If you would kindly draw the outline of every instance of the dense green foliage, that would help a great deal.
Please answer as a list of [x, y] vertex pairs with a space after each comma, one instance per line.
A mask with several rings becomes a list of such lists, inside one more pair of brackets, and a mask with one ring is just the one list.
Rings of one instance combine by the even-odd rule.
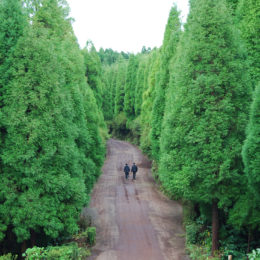
[[[247, 67], [245, 60], [245, 54], [243, 50], [224, 1], [210, 1], [200, 0], [192, 2], [190, 13], [174, 65], [171, 81], [167, 97], [161, 142], [161, 151], [162, 155], [159, 167], [159, 175], [164, 187], [170, 194], [199, 203], [205, 203], [215, 207], [212, 217], [212, 224], [218, 226], [217, 208], [228, 207], [241, 194], [240, 186], [243, 181], [241, 158], [241, 149], [244, 138], [244, 131], [246, 124], [251, 92], [251, 85], [246, 73]], [[205, 17], [202, 22], [201, 17]]]
[[160, 69], [158, 73], [158, 82], [156, 85], [155, 95], [155, 99], [153, 104], [152, 117], [152, 133], [151, 137], [152, 147], [152, 154], [154, 159], [159, 160], [160, 148], [160, 139], [162, 122], [164, 114], [165, 108], [165, 94], [167, 90], [170, 78], [170, 62], [173, 58], [175, 54], [177, 45], [180, 37], [181, 31], [181, 24], [179, 18], [179, 13], [174, 5], [171, 10], [168, 21], [165, 31], [163, 44], [161, 49], [160, 64]]
[[113, 113], [114, 107], [113, 105], [114, 95], [113, 91], [110, 77], [112, 76], [109, 69], [104, 68], [103, 71], [103, 87], [102, 104], [102, 108], [104, 119], [105, 120], [111, 120], [113, 117]]
[[123, 60], [119, 62], [118, 63], [117, 72], [116, 76], [115, 85], [115, 91], [114, 110], [114, 114], [117, 115], [124, 110], [124, 99], [125, 93], [126, 77], [127, 65]]
[[155, 96], [156, 74], [159, 69], [159, 51], [157, 50], [153, 50], [147, 62], [144, 75], [143, 97], [143, 101], [142, 103], [140, 119], [141, 121], [141, 130], [140, 145], [143, 151], [149, 155], [151, 155], [151, 134], [152, 110]]
[[[73, 234], [78, 231], [77, 223], [82, 207], [88, 203], [88, 196], [100, 172], [104, 157], [104, 147], [100, 132], [103, 116], [91, 89], [86, 82], [84, 60], [73, 33], [68, 15], [65, 1], [43, 0], [39, 2], [27, 1], [26, 7], [30, 8], [30, 21], [24, 31], [16, 24], [16, 32], [12, 32], [15, 38], [20, 36], [16, 44], [3, 37], [7, 44], [3, 48], [10, 49], [8, 60], [8, 67], [11, 71], [3, 82], [4, 91], [2, 96], [1, 123], [4, 130], [3, 141], [1, 145], [1, 156], [0, 213], [0, 241], [7, 235], [10, 243], [15, 243], [15, 236], [19, 243], [31, 239], [32, 244], [44, 237], [54, 239]], [[13, 12], [9, 19], [21, 19], [17, 10], [13, 8]], [[1, 29], [1, 35], [5, 32], [5, 28]], [[7, 0], [0, 3], [7, 5]], [[10, 1], [10, 5], [14, 5], [14, 1]], [[7, 244], [8, 239], [2, 242]], [[15, 29], [10, 25], [10, 30]]]
[[126, 82], [124, 92], [125, 90], [124, 103], [124, 111], [126, 115], [129, 119], [133, 119], [135, 116], [135, 111], [134, 107], [135, 103], [135, 91], [137, 79], [138, 61], [138, 57], [134, 55], [130, 55], [129, 62], [127, 69]]
[[86, 259], [87, 256], [91, 256], [89, 250], [82, 248], [78, 248], [77, 244], [70, 244], [72, 245], [67, 245], [51, 247], [44, 248], [42, 247], [38, 247], [28, 248], [24, 254], [22, 255], [24, 256], [26, 260], [32, 260], [39, 259], [45, 260], [43, 259], [56, 260], [81, 260]]
[[[16, 45], [18, 40], [23, 33], [26, 25], [26, 18], [23, 13], [21, 1], [17, 0], [13, 0], [7, 1], [8, 0], [0, 1], [0, 76], [0, 114], [0, 152], [4, 144], [5, 139], [6, 135], [6, 129], [3, 123], [3, 119], [2, 109], [4, 105], [4, 97], [7, 86], [11, 78], [11, 57]], [[0, 216], [0, 240], [4, 237], [2, 232], [6, 227], [5, 225], [1, 226], [1, 224], [3, 217]], [[0, 156], [0, 175], [2, 172], [3, 167], [2, 163], [2, 159]], [[3, 213], [1, 211], [0, 215]]]
[[122, 58], [127, 60], [128, 58], [129, 60], [129, 53], [121, 52], [119, 53], [111, 49], [106, 49], [100, 48], [98, 54], [102, 63], [102, 64], [107, 65], [111, 65], [115, 63], [120, 59]]
[[[250, 112], [250, 119], [249, 124], [247, 130], [247, 137], [243, 149], [243, 158], [245, 166], [245, 172], [248, 176], [249, 190], [254, 196], [255, 200], [255, 206], [260, 205], [260, 178], [259, 174], [260, 170], [260, 85], [259, 83], [255, 90], [253, 97], [253, 101]], [[258, 221], [254, 221], [259, 226], [260, 220], [258, 215]], [[259, 208], [258, 211], [259, 213]]]
[[228, 5], [228, 7], [230, 7], [232, 15], [233, 14], [235, 14], [237, 7], [237, 6], [239, 2], [239, 0], [228, 0], [226, 1]]
[[26, 25], [26, 18], [23, 12], [22, 8], [21, 1], [15, 0], [2, 0], [0, 3], [0, 76], [1, 74], [0, 83], [0, 107], [4, 106], [3, 105], [3, 101], [2, 99], [5, 86], [10, 76], [10, 57], [19, 38], [21, 36]]
[[246, 133], [247, 133], [245, 142], [244, 142], [242, 154], [245, 167], [246, 181], [246, 187], [245, 194], [239, 198], [232, 212], [231, 217], [231, 221], [239, 227], [246, 225], [250, 230], [250, 232], [255, 229], [260, 230], [260, 214], [259, 216], [260, 208], [259, 209], [260, 201], [260, 178], [259, 174], [260, 168], [260, 106], [260, 85], [258, 85], [254, 91], [253, 100], [250, 111], [250, 120], [247, 129]]
[[[260, 182], [259, 178], [260, 164], [259, 115], [260, 107], [259, 66], [260, 40], [260, 5], [258, 0], [190, 0], [190, 13], [186, 24], [182, 27], [176, 7], [171, 7], [162, 45], [159, 49], [143, 48], [140, 53], [133, 54], [101, 48], [98, 52], [90, 41], [83, 50], [79, 49], [68, 15], [68, 6], [65, 0], [0, 0], [0, 172], [1, 176], [0, 191], [0, 252], [7, 253], [15, 243], [16, 252], [20, 251], [17, 241], [45, 246], [50, 242], [74, 234], [78, 229], [77, 221], [82, 207], [88, 203], [90, 191], [99, 175], [104, 157], [104, 143], [106, 136], [106, 122], [112, 135], [135, 142], [153, 161], [154, 174], [167, 194], [183, 201], [188, 248], [193, 258], [206, 257], [217, 250], [225, 258], [230, 252], [238, 259], [257, 246], [260, 229]], [[47, 248], [44, 252], [58, 254], [75, 252], [70, 248]], [[33, 248], [28, 254], [40, 253], [41, 248]], [[92, 243], [95, 239], [94, 228], [92, 237]]]
[[134, 108], [135, 112], [135, 116], [139, 116], [141, 112], [141, 108], [143, 101], [142, 97], [143, 93], [144, 82], [145, 78], [145, 70], [147, 62], [147, 55], [144, 55], [144, 56], [140, 58], [140, 60], [137, 72], [136, 79], [135, 92], [134, 94], [135, 98], [134, 103], [135, 101]]
[[45, 248], [43, 247], [38, 247], [28, 248], [24, 254], [23, 252], [23, 257], [28, 260], [32, 259], [51, 259], [55, 260], [58, 259], [62, 260], [69, 259], [67, 260], [76, 259], [74, 260], [85, 259], [92, 254], [88, 248], [93, 246], [96, 241], [96, 227], [88, 227], [86, 230], [75, 235], [72, 238], [74, 242], [67, 243], [63, 245], [59, 246], [49, 246]]
[[[12, 56], [16, 46], [17, 42], [22, 35], [25, 28], [26, 17], [22, 12], [22, 6], [20, 1], [16, 0], [9, 1], [0, 1], [0, 76], [1, 74], [0, 83], [0, 145], [0, 173], [2, 177], [5, 173], [3, 169], [4, 165], [2, 158], [2, 153], [6, 137], [7, 132], [6, 127], [3, 123], [3, 111], [5, 100], [4, 101], [5, 94], [7, 90], [7, 86], [12, 77], [11, 76], [12, 70], [11, 66], [12, 62]], [[1, 190], [0, 203], [1, 210], [0, 211], [0, 241], [4, 238], [5, 234], [4, 232], [7, 230], [7, 224], [9, 221], [8, 217], [6, 214], [6, 209], [2, 205], [8, 195], [9, 194], [4, 194], [3, 190], [2, 181], [0, 185]]]
[[85, 75], [88, 83], [91, 88], [92, 89], [99, 107], [100, 109], [102, 106], [102, 95], [103, 89], [101, 77], [101, 72], [102, 74], [101, 67], [101, 62], [99, 57], [93, 44], [89, 43], [83, 51], [85, 67], [86, 69]]
[[259, 38], [260, 32], [260, 5], [259, 1], [255, 0], [240, 0], [237, 10], [237, 22], [248, 51], [250, 64], [250, 71], [254, 86], [260, 81], [260, 36]]
[[[237, 183], [241, 180], [239, 173], [242, 169], [239, 160], [242, 142], [244, 138], [244, 132], [250, 96], [250, 83], [245, 72], [247, 67], [244, 61], [244, 54], [239, 45], [239, 41], [235, 36], [231, 21], [227, 19], [228, 13], [224, 1], [212, 1], [198, 0], [192, 4], [185, 32], [180, 45], [173, 69], [172, 77], [167, 97], [162, 143], [162, 158], [160, 162], [160, 178], [169, 192], [179, 195], [191, 200], [207, 202], [217, 199], [220, 205], [225, 205], [229, 200], [228, 196], [237, 193], [232, 188], [232, 183]], [[202, 22], [199, 17], [205, 17]]]
[[[85, 71], [85, 75], [87, 80], [87, 84], [89, 85], [92, 90], [95, 97], [95, 99], [94, 103], [96, 103], [98, 107], [97, 110], [95, 108], [94, 111], [97, 111], [96, 118], [96, 122], [99, 126], [101, 128], [105, 129], [106, 127], [104, 120], [104, 116], [101, 109], [105, 109], [108, 105], [107, 106], [107, 101], [104, 97], [104, 93], [108, 94], [107, 93], [107, 92], [104, 85], [104, 80], [102, 76], [102, 70], [101, 63], [100, 59], [92, 42], [87, 42], [87, 43], [86, 47], [82, 50], [82, 52], [84, 59]], [[108, 103], [109, 101], [109, 96], [108, 98]], [[91, 105], [89, 108], [90, 109]], [[109, 109], [108, 112], [109, 114]], [[103, 133], [102, 136], [104, 135]]]

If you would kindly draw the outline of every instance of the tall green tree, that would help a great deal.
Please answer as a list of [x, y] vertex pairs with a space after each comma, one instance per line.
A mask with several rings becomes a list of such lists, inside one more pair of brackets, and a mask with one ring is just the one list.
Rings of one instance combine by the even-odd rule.
[[135, 115], [136, 117], [140, 115], [141, 111], [141, 107], [143, 102], [142, 96], [143, 96], [144, 85], [145, 75], [145, 70], [147, 62], [147, 54], [145, 54], [140, 57], [139, 67], [138, 67], [136, 83], [135, 94], [135, 103], [134, 107], [135, 111]]
[[103, 76], [102, 78], [103, 82], [103, 86], [102, 105], [102, 109], [104, 117], [104, 120], [112, 120], [113, 116], [114, 107], [113, 100], [113, 93], [111, 81], [111, 75], [112, 75], [110, 66], [103, 66], [102, 70], [103, 72]]
[[248, 114], [248, 109], [251, 97], [251, 86], [247, 71], [246, 55], [239, 38], [226, 4], [225, 0], [197, 0], [191, 2], [190, 13], [181, 42], [178, 48], [176, 60], [174, 64], [167, 97], [161, 144], [161, 157], [159, 171], [159, 175], [165, 189], [171, 194], [199, 203], [204, 203], [212, 207], [212, 254], [218, 249], [219, 209], [229, 205], [240, 195], [240, 185], [244, 177], [242, 173], [243, 167], [241, 161], [241, 151]]
[[143, 101], [142, 103], [140, 119], [141, 123], [141, 133], [140, 142], [141, 148], [144, 152], [150, 156], [151, 156], [151, 129], [152, 113], [152, 109], [155, 96], [155, 87], [157, 79], [156, 77], [159, 69], [159, 51], [155, 48], [150, 54], [147, 62], [144, 74], [144, 83], [142, 99]]
[[[6, 137], [7, 132], [6, 128], [3, 123], [3, 115], [4, 99], [7, 87], [11, 79], [12, 69], [12, 63], [11, 58], [16, 46], [18, 40], [22, 36], [26, 26], [26, 18], [23, 12], [21, 0], [2, 0], [0, 3], [0, 76], [0, 141], [0, 173], [2, 177], [3, 171], [3, 167], [2, 158], [3, 148]], [[7, 227], [10, 220], [6, 212], [5, 206], [0, 210], [0, 241], [4, 238]], [[3, 205], [5, 201], [8, 194], [3, 192], [4, 187], [2, 187], [3, 183], [0, 183], [0, 205]]]
[[86, 47], [85, 47], [83, 51], [86, 70], [85, 75], [86, 75], [88, 84], [89, 84], [93, 91], [98, 105], [101, 110], [102, 108], [102, 94], [103, 90], [102, 81], [102, 71], [101, 62], [97, 52], [93, 44], [94, 43], [88, 42]]
[[245, 142], [243, 148], [243, 152], [242, 154], [245, 167], [245, 172], [247, 176], [248, 182], [248, 189], [250, 196], [252, 208], [251, 209], [251, 217], [248, 222], [254, 227], [260, 228], [260, 178], [259, 174], [260, 170], [260, 85], [259, 83], [254, 92], [253, 101], [250, 112], [250, 119], [247, 130], [247, 134]]
[[133, 120], [135, 117], [135, 109], [134, 111], [135, 97], [136, 79], [137, 75], [136, 75], [138, 68], [138, 58], [137, 56], [132, 54], [130, 56], [127, 71], [125, 88], [124, 105], [124, 111], [126, 115], [129, 120]]
[[181, 23], [179, 17], [179, 13], [176, 6], [171, 8], [171, 9], [165, 31], [163, 44], [161, 50], [160, 68], [158, 74], [158, 83], [156, 86], [156, 91], [155, 98], [153, 106], [152, 119], [152, 133], [151, 137], [152, 145], [152, 153], [153, 157], [158, 161], [160, 152], [160, 142], [161, 128], [165, 107], [165, 94], [167, 90], [170, 78], [170, 62], [173, 58], [175, 54], [177, 45], [181, 34]]
[[[12, 79], [9, 83], [4, 98], [3, 121], [7, 133], [2, 155], [3, 169], [1, 188], [1, 199], [5, 198], [1, 206], [4, 213], [4, 218], [0, 220], [16, 235], [18, 242], [27, 240], [34, 234], [44, 234], [49, 238], [57, 238], [63, 235], [72, 234], [78, 230], [77, 221], [82, 208], [88, 201], [87, 195], [91, 190], [93, 183], [99, 174], [104, 154], [104, 149], [98, 129], [97, 115], [98, 110], [94, 96], [85, 79], [83, 58], [76, 42], [70, 22], [67, 18], [67, 10], [65, 1], [51, 0], [42, 0], [32, 17], [31, 24], [24, 36], [20, 37], [12, 57]], [[34, 2], [30, 2], [31, 6], [34, 7]]]
[[105, 140], [107, 131], [106, 126], [104, 119], [104, 115], [102, 110], [104, 105], [102, 97], [104, 96], [103, 86], [102, 67], [100, 59], [96, 50], [92, 42], [87, 42], [86, 46], [82, 51], [84, 57], [85, 71], [86, 80], [88, 85], [89, 85], [93, 92], [98, 106], [98, 114], [99, 128], [103, 138]]
[[246, 131], [246, 139], [243, 146], [242, 155], [243, 160], [245, 168], [244, 170], [246, 175], [245, 190], [241, 195], [236, 202], [229, 215], [229, 222], [237, 229], [242, 229], [244, 226], [248, 231], [248, 250], [254, 231], [260, 230], [260, 179], [259, 175], [260, 165], [260, 120], [260, 85], [258, 85], [255, 90], [253, 94], [253, 101], [251, 105], [250, 112], [250, 119]]
[[110, 83], [112, 95], [113, 112], [114, 117], [115, 115], [116, 96], [117, 90], [117, 85], [118, 69], [118, 64], [116, 63], [112, 65], [110, 69]]
[[117, 74], [116, 78], [115, 95], [115, 100], [114, 104], [115, 108], [114, 112], [116, 117], [119, 113], [124, 111], [124, 98], [125, 94], [126, 76], [127, 64], [125, 61], [121, 60], [119, 60], [119, 62], [117, 64]]

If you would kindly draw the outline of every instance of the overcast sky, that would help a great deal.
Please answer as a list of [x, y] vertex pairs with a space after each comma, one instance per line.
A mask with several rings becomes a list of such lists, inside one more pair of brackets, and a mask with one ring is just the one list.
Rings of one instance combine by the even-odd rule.
[[92, 40], [97, 50], [101, 47], [105, 48], [111, 48], [117, 51], [132, 52], [136, 53], [141, 51], [142, 46], [151, 47], [160, 47], [162, 44], [165, 28], [171, 7], [176, 3], [178, 8], [182, 13], [183, 21], [185, 21], [188, 11], [188, 0], [67, 0], [71, 9], [71, 15], [75, 20], [73, 27], [79, 43], [82, 48], [85, 46], [87, 40]]

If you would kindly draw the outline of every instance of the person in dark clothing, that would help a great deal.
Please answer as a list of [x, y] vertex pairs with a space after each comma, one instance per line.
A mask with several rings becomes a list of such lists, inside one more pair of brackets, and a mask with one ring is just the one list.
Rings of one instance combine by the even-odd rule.
[[134, 162], [131, 168], [131, 172], [133, 172], [133, 180], [136, 180], [136, 173], [138, 170], [138, 168]]
[[126, 162], [124, 169], [125, 175], [125, 177], [127, 180], [129, 175], [130, 169], [127, 163]]

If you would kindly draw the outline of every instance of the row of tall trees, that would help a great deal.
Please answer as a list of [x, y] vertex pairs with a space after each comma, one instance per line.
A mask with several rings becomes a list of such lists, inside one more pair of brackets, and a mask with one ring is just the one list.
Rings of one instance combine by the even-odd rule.
[[219, 209], [232, 206], [232, 202], [240, 195], [240, 186], [243, 181], [243, 171], [241, 153], [251, 96], [251, 83], [248, 77], [245, 53], [237, 32], [230, 17], [225, 1], [210, 1], [198, 0], [191, 3], [190, 13], [174, 64], [166, 104], [161, 141], [161, 154], [159, 164], [159, 176], [165, 188], [173, 195], [190, 200], [198, 204], [205, 203], [212, 207], [212, 251], [218, 250]]
[[112, 126], [122, 133], [136, 140], [144, 151], [153, 159], [157, 175], [164, 189], [170, 196], [191, 202], [195, 209], [197, 216], [204, 219], [210, 225], [212, 232], [212, 255], [219, 249], [219, 230], [224, 230], [226, 226], [241, 233], [248, 232], [248, 241], [255, 241], [260, 228], [259, 199], [260, 188], [258, 175], [260, 168], [259, 159], [260, 153], [259, 124], [259, 24], [260, 6], [257, 0], [228, 1], [224, 0], [190, 0], [190, 12], [183, 30], [179, 17], [179, 13], [175, 6], [171, 9], [161, 48], [142, 52], [130, 57], [125, 71], [126, 62], [116, 62], [117, 70], [114, 65], [108, 68], [108, 75], [114, 74], [110, 82], [111, 93], [116, 93], [111, 100], [114, 120]]
[[106, 130], [101, 110], [102, 106], [99, 89], [101, 84], [98, 79], [97, 68], [99, 58], [95, 52], [80, 50], [73, 32], [69, 15], [68, 4], [63, 0], [0, 0], [0, 109], [0, 131], [1, 135], [0, 152], [0, 249], [2, 253], [9, 250], [15, 251], [14, 246], [16, 242], [21, 243], [23, 248], [37, 244], [44, 244], [51, 240], [56, 240], [77, 232], [79, 215], [84, 205], [87, 205], [92, 187], [100, 173], [105, 151], [102, 136]]

